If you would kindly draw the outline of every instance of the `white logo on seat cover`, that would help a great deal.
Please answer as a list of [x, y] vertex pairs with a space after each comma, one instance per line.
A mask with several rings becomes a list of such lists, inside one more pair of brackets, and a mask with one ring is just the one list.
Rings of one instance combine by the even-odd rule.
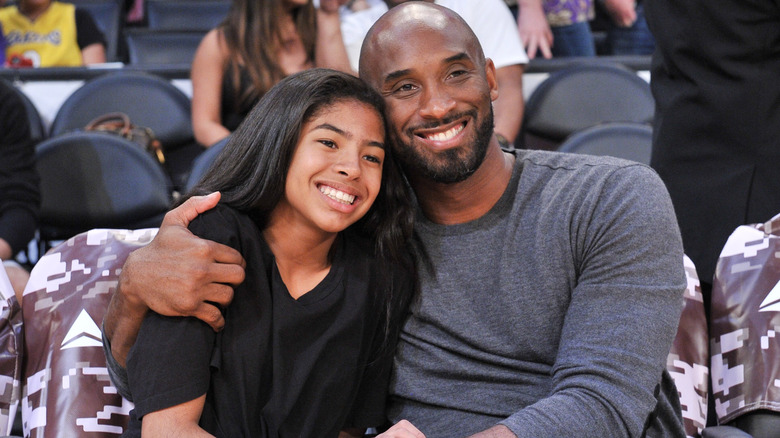
[[61, 345], [61, 349], [89, 347], [102, 347], [102, 335], [99, 327], [83, 308], [76, 320], [68, 331]]
[[759, 312], [770, 311], [780, 311], [780, 280], [772, 289], [760, 305]]

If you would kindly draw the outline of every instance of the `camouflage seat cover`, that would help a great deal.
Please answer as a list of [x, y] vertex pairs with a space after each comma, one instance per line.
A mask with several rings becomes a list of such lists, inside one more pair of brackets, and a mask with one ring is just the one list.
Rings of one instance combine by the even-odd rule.
[[3, 265], [0, 262], [0, 434], [10, 435], [17, 410], [21, 392], [20, 382], [22, 369], [22, 356], [19, 351], [23, 343], [22, 318], [22, 313]]
[[727, 423], [741, 415], [759, 409], [780, 412], [780, 305], [780, 214], [766, 223], [740, 226], [730, 236], [720, 255], [713, 284], [711, 311], [711, 367], [713, 393], [719, 424]]
[[40, 259], [33, 269], [23, 297], [25, 362], [21, 404], [24, 435], [35, 437], [115, 437], [121, 434], [126, 426], [133, 404], [118, 395], [109, 378], [102, 346], [101, 323], [110, 298], [115, 289], [124, 261], [130, 252], [148, 243], [156, 233], [158, 229], [122, 230], [94, 229], [78, 235], [55, 247]]
[[703, 430], [707, 423], [709, 367], [709, 357], [707, 324], [699, 279], [693, 262], [686, 256], [684, 260], [687, 282], [684, 305], [677, 333], [667, 360], [667, 369], [673, 378], [679, 393], [686, 435], [693, 438], [701, 436]]

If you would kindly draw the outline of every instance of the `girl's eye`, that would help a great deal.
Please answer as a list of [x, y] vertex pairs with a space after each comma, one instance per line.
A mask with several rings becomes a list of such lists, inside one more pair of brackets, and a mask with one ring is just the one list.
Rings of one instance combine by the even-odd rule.
[[335, 142], [331, 140], [323, 139], [318, 141], [320, 142], [320, 143], [329, 148], [336, 148], [337, 146]]
[[363, 158], [366, 160], [373, 163], [381, 164], [381, 160], [378, 157], [370, 155], [368, 155]]

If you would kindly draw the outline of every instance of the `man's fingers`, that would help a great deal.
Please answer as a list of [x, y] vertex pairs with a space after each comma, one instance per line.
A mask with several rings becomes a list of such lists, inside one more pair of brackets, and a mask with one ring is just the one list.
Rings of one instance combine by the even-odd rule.
[[208, 250], [216, 263], [235, 265], [245, 267], [246, 265], [244, 258], [239, 251], [229, 246], [208, 240], [204, 240], [208, 245]]
[[245, 272], [242, 266], [235, 264], [227, 264], [215, 263], [208, 267], [209, 272], [205, 279], [204, 283], [208, 283], [230, 285], [235, 287], [243, 283], [245, 276]]
[[220, 192], [215, 192], [204, 196], [193, 196], [177, 207], [166, 214], [161, 225], [177, 225], [185, 227], [200, 214], [216, 206], [221, 196]]
[[208, 303], [212, 303], [223, 308], [227, 307], [232, 301], [234, 293], [233, 287], [223, 284], [214, 283], [204, 288], [203, 292], [206, 294], [203, 300]]
[[207, 323], [215, 331], [221, 331], [224, 327], [225, 321], [220, 309], [216, 305], [205, 302], [201, 302], [199, 306], [192, 316], [193, 316]]

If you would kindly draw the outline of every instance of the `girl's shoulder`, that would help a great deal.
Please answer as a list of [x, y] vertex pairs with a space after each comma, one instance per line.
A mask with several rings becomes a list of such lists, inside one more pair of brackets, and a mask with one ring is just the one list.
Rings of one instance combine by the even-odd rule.
[[253, 220], [249, 215], [234, 208], [220, 203], [215, 207], [198, 215], [190, 224], [188, 228], [194, 234], [199, 237], [215, 241], [219, 243], [225, 244], [240, 250], [242, 246], [242, 242], [253, 241], [261, 242], [262, 236], [259, 229]]

